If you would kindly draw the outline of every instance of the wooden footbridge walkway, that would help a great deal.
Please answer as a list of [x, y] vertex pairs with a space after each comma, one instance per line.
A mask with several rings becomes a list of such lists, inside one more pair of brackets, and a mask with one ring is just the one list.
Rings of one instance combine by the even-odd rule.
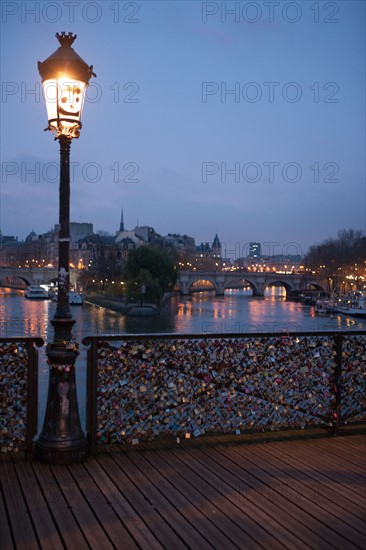
[[366, 549], [366, 435], [359, 433], [335, 437], [228, 444], [222, 438], [210, 445], [177, 445], [173, 448], [147, 448], [141, 450], [102, 452], [82, 464], [67, 466], [50, 466], [22, 460], [15, 455], [5, 454], [1, 457], [0, 549], [64, 548], [81, 550], [85, 548], [106, 549], [158, 549], [229, 549], [233, 548], [254, 549]]

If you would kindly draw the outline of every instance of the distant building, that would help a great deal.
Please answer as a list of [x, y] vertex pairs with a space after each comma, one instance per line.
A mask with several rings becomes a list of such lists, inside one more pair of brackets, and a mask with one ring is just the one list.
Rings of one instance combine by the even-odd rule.
[[197, 252], [207, 257], [212, 256], [212, 249], [210, 243], [206, 242], [202, 242], [201, 244], [197, 246]]
[[152, 243], [154, 240], [154, 235], [157, 235], [156, 234], [155, 230], [151, 227], [147, 226], [136, 226], [133, 230], [136, 236], [146, 243]]
[[184, 256], [188, 256], [195, 253], [196, 249], [195, 242], [194, 238], [186, 235], [182, 235], [174, 233], [174, 234], [169, 233], [168, 235], [163, 237], [163, 239], [167, 245], [174, 248], [184, 255]]
[[[76, 243], [80, 240], [85, 238], [93, 234], [93, 223], [88, 223], [70, 222], [70, 243]], [[59, 224], [56, 224], [53, 231], [58, 234], [59, 228]]]
[[221, 258], [222, 250], [221, 243], [217, 234], [216, 233], [214, 238], [212, 244], [208, 242], [202, 243], [196, 247], [196, 252], [200, 254], [202, 258], [203, 257], [212, 258]]
[[47, 254], [48, 250], [47, 245], [47, 240], [45, 235], [37, 235], [33, 229], [26, 238], [21, 244], [19, 252], [20, 265], [26, 265], [30, 267], [42, 266], [47, 265], [48, 261]]
[[[71, 264], [76, 267], [83, 268], [87, 266], [90, 258], [90, 252], [82, 246], [83, 241], [89, 238], [94, 234], [93, 229], [93, 223], [75, 222], [70, 222], [70, 251], [69, 255]], [[58, 264], [58, 244], [59, 224], [55, 224], [54, 229], [42, 236], [47, 241], [47, 255], [49, 263], [56, 267]]]
[[216, 232], [212, 245], [212, 253], [214, 258], [221, 258], [222, 250], [221, 244], [217, 234]]
[[203, 243], [196, 247], [196, 252], [194, 266], [196, 269], [209, 271], [217, 269], [219, 265], [222, 266], [222, 247], [221, 243], [217, 234], [216, 233], [212, 243], [207, 242]]
[[114, 242], [119, 245], [123, 244], [124, 242], [128, 240], [130, 244], [130, 249], [133, 248], [137, 248], [143, 245], [144, 241], [141, 237], [136, 235], [135, 231], [128, 231], [124, 230], [126, 231], [118, 232], [114, 238]]
[[249, 258], [253, 260], [260, 260], [261, 258], [261, 244], [257, 242], [251, 242], [249, 243], [249, 247], [248, 258]]
[[17, 237], [13, 236], [3, 236], [0, 230], [0, 243], [4, 245], [8, 244], [12, 244], [17, 243], [19, 242]]
[[18, 258], [20, 243], [17, 237], [13, 236], [6, 235], [2, 235], [0, 230], [0, 266], [17, 266], [18, 262]]

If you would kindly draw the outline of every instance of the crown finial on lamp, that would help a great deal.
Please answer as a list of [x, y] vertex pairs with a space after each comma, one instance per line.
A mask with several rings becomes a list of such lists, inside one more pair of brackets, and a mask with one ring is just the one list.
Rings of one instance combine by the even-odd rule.
[[73, 43], [77, 37], [77, 35], [70, 32], [67, 35], [64, 31], [60, 33], [62, 34], [56, 33], [56, 35], [55, 35], [59, 42], [61, 46], [71, 47]]

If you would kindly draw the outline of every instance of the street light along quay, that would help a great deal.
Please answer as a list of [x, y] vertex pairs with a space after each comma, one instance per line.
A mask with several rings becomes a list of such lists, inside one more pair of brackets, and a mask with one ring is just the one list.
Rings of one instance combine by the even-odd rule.
[[88, 442], [81, 428], [77, 399], [75, 376], [75, 363], [79, 348], [72, 336], [72, 328], [75, 322], [72, 318], [69, 303], [70, 208], [70, 148], [72, 139], [80, 137], [81, 117], [86, 88], [92, 76], [96, 76], [93, 72], [93, 66], [88, 66], [71, 46], [76, 38], [73, 33], [55, 33], [61, 46], [42, 63], [38, 61], [38, 67], [42, 80], [48, 115], [48, 126], [45, 130], [51, 130], [60, 145], [59, 227], [58, 250], [59, 254], [57, 307], [52, 323], [54, 330], [54, 341], [47, 345], [47, 354], [50, 371], [48, 395], [43, 429], [35, 445], [35, 454], [38, 459], [50, 463], [62, 463], [81, 462], [88, 454]]

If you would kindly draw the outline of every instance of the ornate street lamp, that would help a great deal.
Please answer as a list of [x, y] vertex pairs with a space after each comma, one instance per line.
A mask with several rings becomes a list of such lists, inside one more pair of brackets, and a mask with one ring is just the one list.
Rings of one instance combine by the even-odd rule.
[[75, 361], [78, 354], [78, 346], [72, 336], [72, 328], [75, 322], [72, 318], [69, 303], [70, 195], [70, 148], [72, 139], [79, 137], [81, 126], [81, 117], [85, 94], [91, 76], [96, 76], [93, 72], [93, 66], [88, 66], [71, 47], [77, 36], [70, 33], [55, 34], [61, 46], [42, 63], [38, 61], [38, 67], [42, 80], [48, 115], [48, 130], [52, 131], [60, 146], [59, 228], [58, 246], [59, 254], [57, 307], [52, 323], [54, 330], [54, 341], [47, 346], [46, 352], [50, 369], [48, 396], [43, 429], [35, 445], [35, 454], [38, 459], [53, 464], [80, 462], [88, 455], [88, 442], [81, 428], [77, 399], [75, 376]]

